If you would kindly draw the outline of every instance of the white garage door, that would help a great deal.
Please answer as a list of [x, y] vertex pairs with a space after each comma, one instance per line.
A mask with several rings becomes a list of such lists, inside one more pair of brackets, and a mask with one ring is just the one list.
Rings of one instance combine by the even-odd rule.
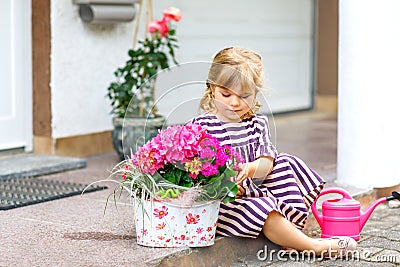
[[0, 3], [0, 66], [0, 150], [23, 147], [28, 151], [32, 149], [32, 105], [31, 50], [31, 27], [30, 4], [30, 0], [2, 0]]
[[[180, 46], [179, 53], [179, 63], [190, 62], [190, 63], [174, 69], [170, 74], [160, 77], [157, 82], [157, 93], [165, 95], [158, 102], [160, 112], [164, 115], [169, 115], [169, 123], [176, 123], [183, 122], [192, 116], [196, 115], [198, 101], [190, 100], [182, 105], [182, 101], [201, 97], [204, 86], [199, 82], [206, 80], [208, 63], [192, 63], [200, 61], [210, 62], [214, 54], [223, 47], [238, 46], [249, 48], [255, 50], [262, 56], [266, 75], [266, 95], [272, 112], [282, 112], [310, 108], [312, 104], [312, 87], [313, 13], [313, 0], [252, 0], [248, 1], [230, 0], [220, 0], [216, 1], [208, 0], [197, 1], [177, 0], [174, 1], [154, 1], [155, 19], [160, 19], [162, 10], [171, 5], [180, 8], [183, 16], [181, 21], [177, 24], [177, 32]], [[266, 105], [263, 111], [268, 112]], [[166, 90], [170, 90], [166, 95]]]

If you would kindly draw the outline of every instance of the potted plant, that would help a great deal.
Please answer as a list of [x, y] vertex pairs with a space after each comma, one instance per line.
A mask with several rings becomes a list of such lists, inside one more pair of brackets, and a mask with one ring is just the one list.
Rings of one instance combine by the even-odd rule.
[[221, 145], [217, 139], [208, 134], [205, 128], [196, 124], [170, 126], [160, 131], [158, 135], [139, 148], [132, 158], [121, 161], [112, 171], [113, 182], [119, 183], [113, 195], [126, 190], [135, 203], [135, 217], [137, 244], [154, 247], [208, 246], [214, 243], [220, 201], [227, 202], [234, 201], [238, 190], [237, 186], [233, 180], [239, 169], [238, 165], [242, 160], [241, 156], [230, 147]]
[[[112, 133], [113, 145], [122, 160], [125, 156], [130, 154], [130, 150], [136, 151], [136, 148], [157, 134], [158, 130], [164, 125], [165, 119], [158, 114], [155, 105], [155, 84], [158, 72], [169, 68], [171, 60], [176, 64], [175, 53], [174, 49], [178, 47], [176, 38], [175, 37], [176, 31], [171, 22], [181, 20], [181, 13], [179, 9], [171, 7], [163, 11], [163, 18], [160, 20], [152, 20], [146, 23], [145, 35], [143, 40], [136, 41], [140, 19], [140, 10], [136, 20], [136, 27], [134, 37], [134, 47], [127, 52], [129, 57], [124, 66], [118, 68], [114, 73], [116, 79], [111, 83], [107, 89], [107, 97], [111, 101], [114, 129]], [[147, 8], [151, 10], [151, 1], [148, 1]], [[144, 4], [141, 2], [140, 7]]]

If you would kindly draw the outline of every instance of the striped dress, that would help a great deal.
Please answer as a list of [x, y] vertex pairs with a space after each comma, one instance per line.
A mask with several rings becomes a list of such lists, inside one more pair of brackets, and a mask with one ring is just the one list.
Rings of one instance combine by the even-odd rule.
[[244, 157], [247, 162], [251, 162], [261, 156], [270, 156], [275, 159], [272, 171], [263, 179], [245, 179], [242, 185], [245, 190], [244, 195], [233, 202], [225, 204], [221, 203], [217, 229], [217, 234], [225, 236], [235, 236], [255, 238], [259, 235], [270, 212], [274, 210], [279, 212], [299, 229], [303, 229], [310, 206], [321, 191], [325, 183], [322, 178], [297, 157], [286, 154], [278, 154], [276, 149], [270, 140], [270, 136], [267, 117], [259, 114], [239, 122], [222, 122], [214, 114], [203, 114], [190, 121], [204, 126], [210, 134], [214, 136], [224, 145], [230, 145]]

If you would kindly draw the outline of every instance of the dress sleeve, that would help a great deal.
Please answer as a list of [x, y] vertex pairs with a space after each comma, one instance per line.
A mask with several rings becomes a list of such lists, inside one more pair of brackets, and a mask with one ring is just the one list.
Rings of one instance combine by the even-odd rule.
[[198, 124], [202, 126], [206, 126], [208, 122], [207, 116], [206, 118], [203, 114], [193, 118], [186, 122], [186, 124], [191, 123]]
[[266, 116], [259, 116], [259, 119], [257, 123], [256, 122], [257, 131], [259, 134], [258, 141], [259, 145], [256, 149], [255, 153], [255, 157], [256, 159], [263, 156], [269, 156], [275, 158], [276, 158], [277, 154], [277, 150], [270, 140], [271, 139], [269, 127], [268, 122], [268, 120]]
[[188, 124], [195, 124], [193, 123], [198, 124], [199, 124], [201, 123], [197, 122], [197, 117], [195, 117], [191, 119], [185, 123], [185, 125]]

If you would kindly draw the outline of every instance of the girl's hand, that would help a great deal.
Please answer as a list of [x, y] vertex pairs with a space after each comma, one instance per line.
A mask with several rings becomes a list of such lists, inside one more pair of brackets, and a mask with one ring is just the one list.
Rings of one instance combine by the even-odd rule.
[[237, 175], [235, 179], [235, 183], [238, 185], [242, 183], [243, 181], [249, 177], [248, 168], [248, 164], [241, 164], [238, 166], [242, 169], [241, 170], [238, 175]]
[[236, 198], [240, 198], [244, 195], [245, 191], [241, 184], [244, 180], [248, 178], [247, 164], [240, 164], [239, 166], [240, 170], [239, 174], [234, 178], [234, 181], [238, 188], [238, 192], [237, 193]]
[[236, 198], [240, 198], [244, 195], [245, 191], [243, 187], [241, 185], [237, 185], [238, 189], [238, 194], [237, 192]]

